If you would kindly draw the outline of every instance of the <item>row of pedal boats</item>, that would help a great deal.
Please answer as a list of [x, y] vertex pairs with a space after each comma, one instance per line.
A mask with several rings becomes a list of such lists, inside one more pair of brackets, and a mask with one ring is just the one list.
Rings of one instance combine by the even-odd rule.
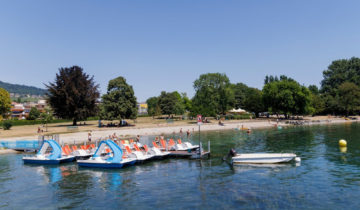
[[171, 150], [175, 150], [182, 151], [186, 150], [191, 151], [198, 149], [200, 145], [193, 145], [189, 142], [181, 142], [180, 138], [176, 143], [172, 138], [168, 141], [162, 139], [160, 142], [152, 142], [153, 146], [152, 148], [145, 144], [144, 145], [131, 141], [125, 141], [123, 140], [117, 143], [109, 139], [101, 141], [97, 148], [94, 144], [86, 145], [88, 146], [82, 145], [79, 149], [75, 145], [71, 147], [68, 145], [61, 147], [55, 140], [45, 140], [37, 153], [32, 156], [24, 156], [23, 160], [25, 164], [57, 164], [75, 161], [82, 167], [111, 168], [121, 168], [125, 166], [132, 165], [146, 161], [156, 159], [162, 159], [169, 156]]

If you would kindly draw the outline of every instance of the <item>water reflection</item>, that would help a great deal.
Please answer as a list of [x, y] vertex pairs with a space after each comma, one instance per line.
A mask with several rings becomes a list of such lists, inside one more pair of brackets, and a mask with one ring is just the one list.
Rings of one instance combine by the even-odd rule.
[[[25, 206], [30, 209], [47, 208], [75, 208], [82, 209], [93, 208], [104, 209], [108, 208], [145, 209], [150, 208], [173, 209], [231, 209], [238, 208], [251, 209], [255, 208], [266, 209], [307, 209], [311, 208], [330, 209], [340, 209], [357, 208], [360, 204], [358, 187], [360, 183], [360, 179], [358, 175], [360, 171], [360, 136], [358, 124], [284, 128], [280, 131], [275, 129], [254, 130], [250, 135], [241, 131], [202, 132], [201, 140], [205, 146], [211, 140], [211, 158], [203, 160], [171, 159], [150, 162], [117, 170], [80, 168], [74, 163], [57, 166], [30, 166], [22, 164], [21, 155], [0, 156], [0, 207], [12, 209], [21, 209]], [[237, 165], [233, 167], [222, 161], [222, 157], [227, 154], [230, 148], [234, 148], [239, 152], [293, 152], [302, 158], [301, 167], [294, 164], [246, 165]], [[340, 138], [348, 140], [348, 147], [346, 152], [340, 150], [337, 143]], [[197, 143], [197, 133], [191, 136], [193, 143]], [[153, 137], [142, 137], [142, 141], [152, 141]]]

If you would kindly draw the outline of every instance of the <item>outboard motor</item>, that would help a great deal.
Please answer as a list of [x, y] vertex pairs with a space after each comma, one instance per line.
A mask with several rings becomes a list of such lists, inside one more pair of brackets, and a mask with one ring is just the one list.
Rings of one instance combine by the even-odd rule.
[[237, 155], [237, 153], [235, 149], [233, 147], [231, 150], [230, 148], [229, 155], [229, 156], [233, 157]]

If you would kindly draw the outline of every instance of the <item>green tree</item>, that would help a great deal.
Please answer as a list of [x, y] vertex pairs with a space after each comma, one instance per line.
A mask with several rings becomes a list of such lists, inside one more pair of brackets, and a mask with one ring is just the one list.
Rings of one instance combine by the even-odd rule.
[[317, 95], [321, 94], [320, 93], [319, 88], [315, 85], [310, 85], [308, 88], [312, 94]]
[[0, 89], [0, 114], [3, 118], [4, 117], [10, 112], [11, 106], [11, 100], [10, 95], [5, 89], [1, 88]]
[[107, 93], [102, 96], [101, 113], [101, 118], [108, 120], [114, 120], [119, 119], [117, 120], [128, 119], [135, 119], [137, 116], [137, 103], [133, 88], [131, 85], [127, 84], [126, 79], [122, 77], [118, 77], [109, 81], [107, 89]]
[[267, 107], [269, 111], [276, 113], [280, 113], [284, 114], [288, 117], [291, 114], [305, 114], [313, 112], [313, 108], [310, 106], [311, 94], [309, 90], [295, 81], [286, 79], [287, 80], [281, 80], [268, 83], [263, 87], [263, 102]]
[[59, 71], [56, 75], [55, 81], [46, 85], [48, 91], [47, 95], [49, 103], [56, 115], [62, 118], [69, 119], [73, 119], [73, 125], [76, 125], [78, 120], [86, 119], [87, 117], [92, 116], [96, 114], [97, 108], [96, 104], [99, 97], [98, 85], [95, 84], [93, 78], [86, 74], [81, 67], [75, 66], [67, 68], [60, 68]]
[[215, 116], [218, 114], [224, 114], [234, 106], [234, 95], [233, 91], [230, 86], [230, 82], [228, 77], [224, 74], [216, 73], [210, 73], [206, 74], [200, 75], [199, 79], [194, 81], [194, 88], [196, 92], [194, 97], [192, 101], [193, 103], [192, 111], [192, 115], [201, 114], [204, 116]]
[[181, 96], [177, 91], [172, 92], [168, 92], [162, 91], [159, 97], [158, 98], [158, 104], [161, 110], [162, 114], [165, 114], [170, 116], [172, 114], [179, 114], [177, 115], [183, 114], [185, 110], [183, 104]]
[[182, 93], [181, 95], [183, 106], [186, 112], [187, 110], [188, 112], [192, 110], [192, 101], [188, 98], [186, 93]]
[[323, 114], [325, 110], [326, 106], [325, 108], [325, 101], [323, 96], [319, 94], [314, 94], [311, 90], [311, 101], [310, 106], [314, 108], [313, 113], [314, 114]]
[[345, 112], [348, 117], [349, 114], [353, 114], [356, 112], [360, 110], [360, 89], [356, 84], [349, 82], [345, 82], [339, 86], [338, 90], [339, 98], [340, 98], [339, 103], [341, 109]]
[[242, 83], [238, 83], [236, 84], [232, 84], [231, 87], [233, 91], [234, 95], [234, 106], [236, 109], [243, 108], [244, 108], [244, 104], [246, 96], [246, 94], [249, 89], [250, 88], [246, 85]]
[[264, 105], [262, 99], [262, 91], [258, 89], [254, 88], [248, 88], [246, 92], [245, 93], [244, 104], [242, 108], [246, 110], [246, 111], [253, 112], [255, 113], [256, 117], [258, 117], [260, 112], [262, 112], [265, 110]]
[[29, 115], [27, 118], [27, 120], [37, 120], [35, 119], [39, 118], [40, 114], [40, 112], [36, 107], [32, 107], [30, 110]]
[[47, 108], [45, 108], [45, 111], [40, 114], [40, 118], [43, 124], [45, 124], [46, 132], [48, 131], [48, 123], [53, 120], [53, 113], [51, 109]]
[[359, 87], [360, 85], [360, 58], [353, 57], [349, 59], [344, 59], [336, 60], [331, 63], [326, 70], [323, 71], [323, 79], [321, 82], [321, 89], [320, 91], [324, 100], [325, 106], [325, 113], [338, 114], [343, 114], [347, 113], [346, 108], [344, 110], [344, 106], [342, 96], [339, 95], [339, 88], [343, 83], [348, 82], [352, 83]]
[[[157, 112], [157, 110], [156, 110], [158, 106], [158, 97], [152, 97], [148, 98], [146, 102], [148, 106], [148, 114], [151, 116], [156, 116]], [[160, 113], [161, 115], [161, 111], [160, 109]]]
[[358, 86], [360, 86], [360, 58], [353, 57], [349, 59], [342, 59], [333, 61], [328, 67], [328, 69], [323, 71], [323, 79], [321, 82], [321, 91], [325, 93], [328, 93], [334, 96], [335, 96], [338, 87], [345, 82], [351, 82], [357, 85]]

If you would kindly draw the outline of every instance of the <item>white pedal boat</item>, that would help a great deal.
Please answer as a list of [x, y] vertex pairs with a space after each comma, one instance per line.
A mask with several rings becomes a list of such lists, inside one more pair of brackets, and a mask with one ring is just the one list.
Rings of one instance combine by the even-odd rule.
[[175, 146], [175, 150], [181, 151], [190, 150], [194, 150], [200, 147], [198, 146], [200, 145], [193, 145], [189, 142], [187, 142], [181, 143], [183, 142], [179, 139], [178, 138], [177, 144]]
[[[90, 159], [86, 160], [78, 160], [77, 162], [79, 166], [84, 167], [108, 168], [121, 168], [128, 165], [133, 165], [138, 161], [134, 158], [123, 158], [123, 152], [121, 148], [115, 143], [111, 140], [106, 140], [101, 142], [98, 148], [95, 153]], [[106, 152], [106, 148], [107, 146], [110, 151], [106, 156], [102, 156], [103, 153], [108, 153]]]
[[[25, 164], [58, 164], [67, 162], [71, 162], [75, 160], [75, 156], [69, 155], [62, 155], [62, 151], [60, 146], [56, 141], [52, 140], [45, 140], [42, 145], [38, 153], [34, 156], [27, 156], [22, 158]], [[46, 153], [48, 149], [51, 149], [50, 153]]]
[[133, 158], [137, 160], [136, 162], [139, 163], [143, 163], [145, 161], [150, 160], [155, 157], [154, 156], [154, 155], [146, 153], [146, 152], [141, 151], [137, 145], [135, 143], [133, 146], [136, 150], [137, 151], [132, 151], [129, 146], [125, 146], [126, 152], [127, 150], [127, 155], [129, 158]]
[[162, 151], [158, 148], [154, 147], [153, 147], [149, 149], [147, 145], [143, 145], [144, 148], [147, 153], [154, 156], [154, 159], [161, 159], [165, 158], [169, 156], [170, 152]]

